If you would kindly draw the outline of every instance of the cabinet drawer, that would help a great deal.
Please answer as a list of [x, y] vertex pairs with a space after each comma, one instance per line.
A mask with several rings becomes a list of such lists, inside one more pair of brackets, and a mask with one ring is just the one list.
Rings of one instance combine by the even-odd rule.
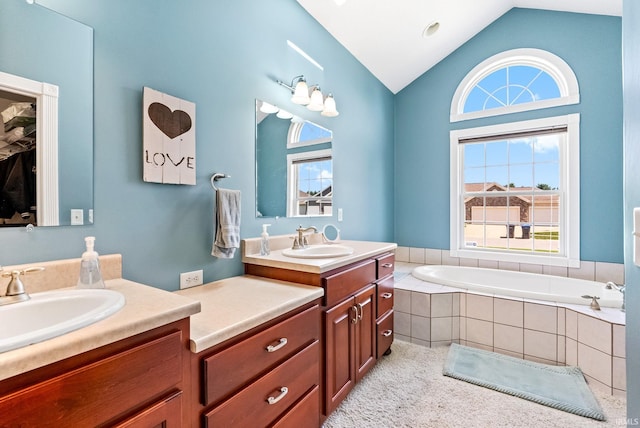
[[319, 369], [320, 351], [319, 340], [315, 342], [220, 405], [204, 416], [206, 427], [256, 427], [269, 425], [288, 410], [291, 406], [315, 386], [319, 384]]
[[394, 270], [395, 258], [394, 252], [389, 254], [383, 255], [376, 258], [376, 262], [377, 274], [376, 278], [379, 279], [383, 278], [388, 275], [392, 274]]
[[319, 339], [320, 316], [319, 307], [316, 305], [241, 342], [211, 356], [203, 359], [203, 404], [208, 405], [227, 397], [245, 384], [270, 368], [280, 363], [306, 345]]
[[388, 350], [391, 345], [393, 341], [393, 311], [391, 311], [383, 318], [377, 322], [377, 357], [379, 358]]
[[382, 280], [377, 283], [377, 313], [376, 317], [379, 318], [387, 312], [393, 308], [394, 298], [394, 276], [389, 276]]
[[309, 392], [289, 411], [273, 425], [273, 428], [304, 427], [317, 427], [320, 423], [319, 419], [320, 413], [320, 401], [319, 386], [316, 386]]
[[332, 306], [348, 297], [352, 295], [357, 291], [376, 280], [376, 260], [366, 260], [361, 263], [358, 263], [347, 269], [336, 274], [330, 275], [323, 279], [323, 285], [325, 289], [325, 306]]
[[142, 344], [131, 349], [26, 388], [16, 393], [0, 398], [0, 411], [3, 426], [39, 426], [45, 421], [64, 421], [64, 425], [71, 427], [101, 425], [113, 418], [127, 413], [134, 405], [143, 405], [156, 400], [162, 394], [178, 385], [182, 379], [182, 354], [181, 331], [176, 332]]

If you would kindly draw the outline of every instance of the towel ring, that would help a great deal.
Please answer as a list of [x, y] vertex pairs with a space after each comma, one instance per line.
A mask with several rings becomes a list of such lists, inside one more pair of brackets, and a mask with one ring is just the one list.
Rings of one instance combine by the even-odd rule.
[[230, 176], [222, 173], [214, 173], [210, 181], [211, 181], [211, 185], [213, 188], [213, 189], [217, 191], [218, 189], [215, 184], [219, 179], [224, 178], [230, 178]]

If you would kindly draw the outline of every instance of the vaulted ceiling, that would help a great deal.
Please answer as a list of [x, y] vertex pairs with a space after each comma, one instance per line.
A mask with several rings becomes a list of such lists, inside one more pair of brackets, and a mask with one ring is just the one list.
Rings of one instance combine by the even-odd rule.
[[622, 15], [622, 0], [407, 0], [297, 0], [312, 16], [388, 88], [395, 94], [451, 53], [513, 7], [540, 9], [617, 16]]

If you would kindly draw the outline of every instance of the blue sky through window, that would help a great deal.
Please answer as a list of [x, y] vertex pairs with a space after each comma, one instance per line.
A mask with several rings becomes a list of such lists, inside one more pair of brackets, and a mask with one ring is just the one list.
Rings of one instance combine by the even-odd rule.
[[298, 164], [299, 172], [299, 190], [306, 193], [323, 191], [332, 185], [332, 160], [326, 160], [303, 162]]
[[485, 187], [491, 183], [496, 183], [507, 188], [510, 184], [517, 188], [533, 188], [545, 183], [551, 189], [558, 189], [560, 180], [560, 140], [565, 137], [565, 133], [558, 133], [505, 140], [500, 140], [477, 143], [464, 143], [464, 184], [485, 183]]
[[306, 122], [301, 126], [300, 134], [298, 142], [323, 141], [331, 141], [332, 135], [331, 131], [328, 130], [310, 122]]
[[536, 67], [521, 65], [513, 65], [497, 70], [483, 78], [470, 92], [465, 102], [464, 113], [473, 112], [555, 98], [561, 98], [560, 91], [556, 82], [548, 73]]

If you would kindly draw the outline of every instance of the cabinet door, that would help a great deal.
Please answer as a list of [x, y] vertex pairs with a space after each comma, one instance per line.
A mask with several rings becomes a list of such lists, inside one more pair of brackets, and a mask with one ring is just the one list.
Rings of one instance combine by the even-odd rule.
[[122, 423], [114, 425], [114, 428], [178, 428], [181, 426], [182, 404], [182, 392], [175, 392], [174, 394], [150, 407]]
[[358, 321], [354, 324], [355, 330], [355, 351], [356, 373], [356, 381], [358, 381], [375, 365], [377, 356], [376, 335], [376, 310], [375, 305], [376, 299], [375, 286], [372, 285], [355, 296], [355, 306], [357, 309], [357, 315]]
[[355, 382], [355, 330], [354, 326], [357, 321], [356, 307], [354, 299], [350, 298], [326, 311], [325, 316], [326, 369], [325, 390], [325, 406], [324, 413], [328, 416], [347, 395], [354, 386]]

